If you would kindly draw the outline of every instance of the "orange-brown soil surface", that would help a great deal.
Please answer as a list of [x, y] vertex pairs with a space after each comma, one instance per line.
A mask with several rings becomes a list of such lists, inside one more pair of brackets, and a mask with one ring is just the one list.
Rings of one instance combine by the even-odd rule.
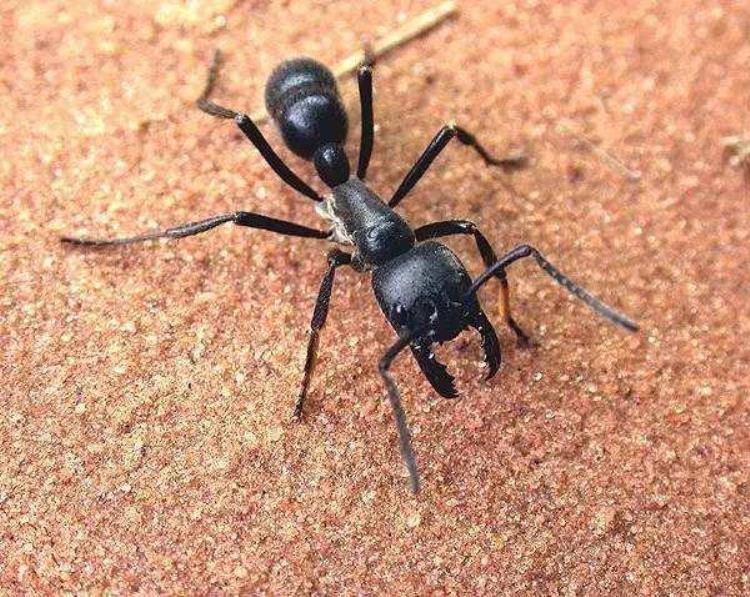
[[[387, 197], [440, 125], [454, 118], [499, 154], [524, 147], [532, 159], [528, 168], [511, 176], [485, 167], [471, 151], [457, 145], [447, 149], [402, 208], [414, 225], [447, 218], [475, 219], [500, 252], [527, 240], [592, 291], [640, 321], [640, 334], [626, 334], [594, 316], [529, 263], [514, 265], [510, 274], [516, 316], [538, 341], [534, 350], [519, 350], [495, 313], [496, 286], [481, 291], [504, 343], [504, 368], [491, 382], [483, 382], [477, 338], [469, 332], [439, 351], [459, 380], [461, 400], [438, 398], [407, 354], [394, 367], [411, 423], [425, 490], [415, 499], [407, 489], [391, 414], [375, 364], [393, 336], [373, 300], [368, 278], [342, 269], [303, 425], [290, 421], [303, 363], [306, 332], [324, 263], [325, 244], [228, 226], [191, 239], [99, 252], [64, 249], [56, 240], [60, 234], [126, 235], [243, 208], [314, 225], [312, 205], [279, 182], [231, 124], [212, 119], [194, 109], [214, 47], [227, 54], [215, 99], [248, 112], [260, 107], [265, 80], [279, 60], [304, 53], [332, 64], [430, 6], [430, 1], [69, 2], [4, 0], [0, 9], [5, 41], [0, 47], [0, 454], [0, 582], [4, 593], [113, 590], [119, 592], [411, 593], [746, 594], [750, 591], [749, 198], [744, 174], [722, 155], [721, 138], [750, 130], [750, 6], [745, 2], [653, 1], [607, 2], [464, 1], [457, 17], [381, 59], [375, 71], [377, 136], [370, 181]], [[349, 77], [340, 86], [352, 118], [351, 154], [355, 156], [359, 122], [356, 86]], [[475, 275], [482, 267], [472, 241], [449, 240]], [[290, 157], [296, 170], [312, 180], [310, 166]], [[278, 135], [266, 124], [269, 139], [286, 157]]]

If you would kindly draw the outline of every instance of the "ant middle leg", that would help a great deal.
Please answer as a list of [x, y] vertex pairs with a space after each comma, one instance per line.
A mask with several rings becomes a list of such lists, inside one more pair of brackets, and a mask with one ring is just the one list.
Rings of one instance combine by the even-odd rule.
[[320, 332], [326, 322], [334, 282], [335, 272], [338, 267], [351, 264], [352, 256], [338, 249], [332, 249], [328, 255], [328, 268], [322, 279], [311, 322], [303, 377], [294, 411], [294, 418], [299, 420], [302, 415], [304, 403], [317, 360]]
[[94, 247], [120, 246], [164, 238], [182, 238], [202, 233], [229, 222], [240, 226], [269, 231], [288, 236], [323, 239], [330, 237], [330, 232], [311, 228], [290, 222], [250, 212], [238, 211], [217, 216], [151, 233], [128, 237], [103, 239], [68, 237], [61, 237], [60, 242], [72, 245]]
[[[487, 239], [473, 222], [462, 220], [448, 220], [425, 225], [415, 229], [415, 236], [418, 241], [453, 235], [473, 235], [478, 249], [486, 268], [490, 267], [496, 263], [498, 259], [494, 250]], [[499, 311], [508, 326], [514, 333], [519, 347], [528, 347], [533, 344], [530, 338], [515, 320], [511, 314], [509, 285], [505, 270], [499, 270], [494, 274], [502, 286], [499, 301]]]
[[208, 72], [206, 84], [202, 93], [196, 102], [196, 106], [202, 111], [217, 118], [234, 120], [237, 125], [246, 137], [256, 148], [274, 172], [288, 185], [304, 195], [317, 202], [322, 202], [323, 198], [288, 167], [285, 163], [272, 148], [256, 125], [248, 115], [222, 106], [210, 100], [209, 96], [213, 89], [218, 76], [218, 71], [221, 64], [221, 53], [217, 50]]
[[487, 165], [499, 167], [506, 171], [512, 171], [524, 167], [527, 161], [525, 156], [515, 156], [504, 158], [495, 158], [479, 143], [475, 136], [464, 129], [453, 124], [449, 124], [442, 127], [407, 174], [389, 202], [389, 207], [395, 207], [411, 191], [438, 156], [452, 139], [456, 138], [459, 142], [474, 149]]

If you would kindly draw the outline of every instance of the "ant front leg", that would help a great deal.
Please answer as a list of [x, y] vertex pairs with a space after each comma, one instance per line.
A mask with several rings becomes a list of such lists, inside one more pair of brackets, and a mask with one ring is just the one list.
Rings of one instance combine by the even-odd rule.
[[456, 138], [459, 142], [474, 149], [488, 166], [497, 166], [506, 171], [512, 171], [524, 167], [527, 161], [524, 156], [518, 156], [503, 158], [495, 158], [479, 143], [475, 136], [464, 129], [453, 124], [449, 124], [442, 127], [407, 174], [389, 202], [389, 207], [395, 207], [412, 190], [434, 161], [452, 139]]
[[[415, 230], [416, 239], [421, 242], [428, 239], [456, 235], [473, 235], [478, 249], [487, 269], [496, 263], [498, 258], [490, 243], [474, 223], [466, 220], [449, 220], [433, 223], [420, 227]], [[501, 290], [499, 308], [502, 317], [516, 336], [518, 345], [522, 347], [528, 347], [533, 345], [532, 341], [512, 316], [510, 305], [510, 292], [506, 272], [502, 269], [497, 271], [494, 275], [501, 284]]]
[[328, 268], [321, 283], [311, 323], [303, 378], [294, 411], [294, 417], [299, 420], [301, 418], [304, 404], [317, 359], [317, 354], [319, 343], [320, 332], [326, 322], [329, 310], [330, 300], [334, 282], [335, 272], [338, 267], [351, 264], [352, 256], [338, 249], [333, 249], [328, 256]]

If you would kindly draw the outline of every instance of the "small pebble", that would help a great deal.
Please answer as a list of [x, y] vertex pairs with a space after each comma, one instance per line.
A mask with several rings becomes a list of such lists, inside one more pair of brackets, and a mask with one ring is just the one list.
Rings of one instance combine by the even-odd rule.
[[419, 512], [414, 512], [407, 518], [406, 523], [409, 528], [415, 528], [421, 524], [421, 516]]

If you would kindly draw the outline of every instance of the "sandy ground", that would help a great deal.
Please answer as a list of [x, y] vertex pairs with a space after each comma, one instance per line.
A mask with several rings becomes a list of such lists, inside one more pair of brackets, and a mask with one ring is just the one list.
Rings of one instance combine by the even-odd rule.
[[[272, 594], [386, 592], [737, 595], [750, 593], [750, 433], [748, 315], [750, 197], [743, 175], [722, 156], [721, 137], [750, 131], [750, 7], [744, 2], [463, 2], [460, 17], [381, 60], [375, 72], [378, 134], [370, 176], [373, 188], [388, 196], [442, 122], [455, 118], [498, 153], [526, 147], [531, 167], [511, 176], [485, 168], [467, 148], [450, 147], [403, 207], [414, 225], [452, 217], [475, 219], [500, 252], [527, 240], [609, 302], [637, 318], [643, 331], [631, 336], [592, 316], [529, 263], [514, 266], [511, 276], [516, 315], [539, 343], [532, 351], [519, 350], [494, 314], [505, 350], [503, 371], [489, 383], [482, 381], [479, 344], [470, 332], [439, 351], [459, 380], [461, 400], [436, 397], [408, 355], [394, 366], [411, 422], [425, 489], [417, 499], [409, 493], [376, 361], [393, 337], [371, 296], [368, 279], [346, 270], [340, 275], [304, 424], [289, 420], [303, 365], [305, 338], [327, 246], [229, 227], [183, 241], [94, 253], [62, 249], [59, 234], [126, 235], [241, 208], [315, 225], [311, 204], [280, 183], [231, 125], [213, 120], [192, 108], [214, 47], [228, 56], [216, 99], [248, 111], [260, 106], [265, 79], [279, 60], [303, 53], [332, 64], [431, 5], [429, 0], [353, 2], [81, 2], [4, 0], [0, 12], [6, 42], [0, 46], [0, 349], [0, 580], [4, 591], [232, 592], [250, 590]], [[351, 155], [358, 139], [357, 88], [349, 78], [341, 86], [352, 117]], [[482, 264], [469, 240], [449, 241], [475, 274]], [[492, 313], [497, 289], [489, 286], [481, 295]], [[616, 157], [632, 175], [600, 158], [599, 149]], [[291, 158], [296, 169], [312, 180], [312, 168]]]

